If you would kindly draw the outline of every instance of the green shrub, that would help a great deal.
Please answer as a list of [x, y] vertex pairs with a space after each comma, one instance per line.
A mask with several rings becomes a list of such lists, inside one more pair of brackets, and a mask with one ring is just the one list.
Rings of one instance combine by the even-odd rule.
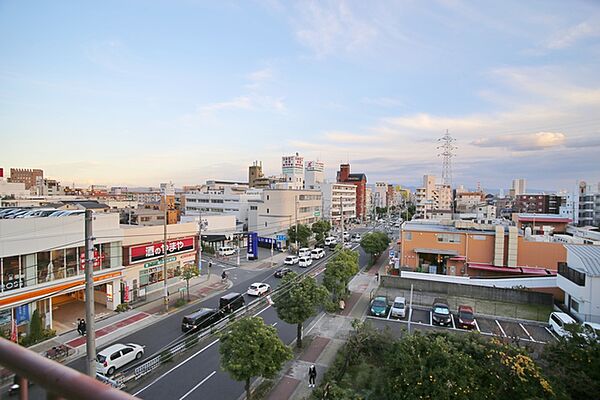
[[170, 350], [165, 350], [160, 353], [160, 360], [161, 364], [167, 363], [172, 361], [173, 357], [173, 355]]
[[127, 303], [121, 303], [116, 307], [115, 311], [120, 312], [124, 312], [129, 310], [130, 308], [129, 304]]
[[177, 299], [174, 306], [177, 308], [182, 306], [186, 304], [187, 303], [185, 299], [184, 298], [180, 298], [178, 299]]
[[191, 348], [197, 344], [199, 340], [197, 335], [193, 335], [193, 336], [188, 337], [185, 342], [185, 345], [186, 349], [190, 349]]

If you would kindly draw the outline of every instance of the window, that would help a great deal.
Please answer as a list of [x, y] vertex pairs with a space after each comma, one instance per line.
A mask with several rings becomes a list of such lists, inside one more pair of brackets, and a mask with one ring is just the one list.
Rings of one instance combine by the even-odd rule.
[[266, 223], [265, 221], [265, 227], [269, 226], [268, 225], [267, 221]]
[[270, 196], [268, 195], [267, 194], [266, 199], [269, 200]]
[[569, 267], [567, 263], [559, 262], [558, 265], [558, 274], [562, 276], [575, 284], [579, 286], [585, 286], [585, 274], [574, 269]]
[[250, 206], [250, 210], [257, 210], [257, 206]]
[[269, 214], [270, 213], [270, 209], [268, 208], [267, 207], [266, 213]]
[[12, 257], [7, 257], [3, 259], [3, 282], [2, 291], [17, 289], [25, 286], [24, 278], [20, 275], [19, 268], [19, 256], [14, 256]]
[[134, 349], [127, 347], [129, 348], [125, 348], [122, 350], [122, 354], [125, 355], [126, 355], [132, 352], [133, 350]]
[[572, 297], [570, 300], [570, 309], [576, 312], [579, 312], [579, 302], [575, 301]]
[[412, 232], [405, 232], [404, 236], [405, 240], [412, 240]]
[[119, 351], [120, 352], [113, 353], [110, 357], [110, 359], [114, 361], [115, 360], [121, 357], [121, 352]]
[[438, 234], [437, 236], [438, 242], [443, 243], [460, 243], [461, 241], [461, 235], [459, 234]]

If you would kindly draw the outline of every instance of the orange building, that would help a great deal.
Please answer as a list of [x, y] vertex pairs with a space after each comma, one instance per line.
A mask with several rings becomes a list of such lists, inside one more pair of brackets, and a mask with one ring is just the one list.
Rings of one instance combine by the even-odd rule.
[[556, 274], [558, 263], [566, 261], [566, 251], [563, 245], [559, 243], [530, 241], [525, 239], [515, 226], [487, 225], [473, 223], [469, 221], [453, 221], [449, 224], [421, 221], [414, 221], [403, 224], [399, 244], [401, 266], [417, 271], [459, 276], [474, 275], [551, 275]]

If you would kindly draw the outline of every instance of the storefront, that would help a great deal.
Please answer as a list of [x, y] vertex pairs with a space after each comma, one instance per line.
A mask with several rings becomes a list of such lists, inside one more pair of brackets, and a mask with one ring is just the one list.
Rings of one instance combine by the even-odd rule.
[[[165, 268], [162, 242], [156, 242], [126, 247], [124, 251], [128, 258], [128, 263], [124, 272], [121, 287], [122, 294], [121, 301], [134, 303], [144, 299], [146, 295], [163, 289]], [[166, 264], [167, 282], [169, 286], [179, 282], [182, 269], [188, 264], [196, 265], [196, 237], [190, 236], [181, 238], [167, 240], [167, 253]]]

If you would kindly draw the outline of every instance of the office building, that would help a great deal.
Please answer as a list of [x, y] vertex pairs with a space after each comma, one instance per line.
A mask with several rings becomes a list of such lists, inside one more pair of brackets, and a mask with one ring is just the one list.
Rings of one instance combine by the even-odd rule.
[[305, 183], [304, 188], [309, 190], [316, 189], [319, 185], [325, 181], [324, 170], [324, 163], [320, 161], [307, 161], [305, 171]]
[[282, 175], [284, 179], [284, 184], [278, 187], [281, 187], [287, 189], [299, 190], [304, 189], [304, 163], [303, 158], [297, 152], [295, 155], [287, 156], [282, 156]]
[[326, 182], [318, 185], [318, 189], [322, 192], [323, 206], [323, 219], [329, 220], [334, 226], [340, 225], [342, 210], [343, 208], [343, 217], [344, 223], [350, 222], [356, 218], [356, 187], [351, 184], [345, 184], [334, 182]]
[[11, 168], [9, 182], [16, 183], [21, 183], [25, 184], [25, 189], [30, 190], [36, 186], [39, 181], [43, 180], [43, 170], [39, 169], [25, 169]]
[[366, 204], [367, 206], [366, 192], [367, 178], [364, 173], [350, 173], [350, 164], [341, 164], [340, 169], [337, 173], [337, 182], [342, 183], [349, 183], [355, 185], [356, 189], [356, 215], [358, 219], [364, 220], [366, 217], [367, 209]]

